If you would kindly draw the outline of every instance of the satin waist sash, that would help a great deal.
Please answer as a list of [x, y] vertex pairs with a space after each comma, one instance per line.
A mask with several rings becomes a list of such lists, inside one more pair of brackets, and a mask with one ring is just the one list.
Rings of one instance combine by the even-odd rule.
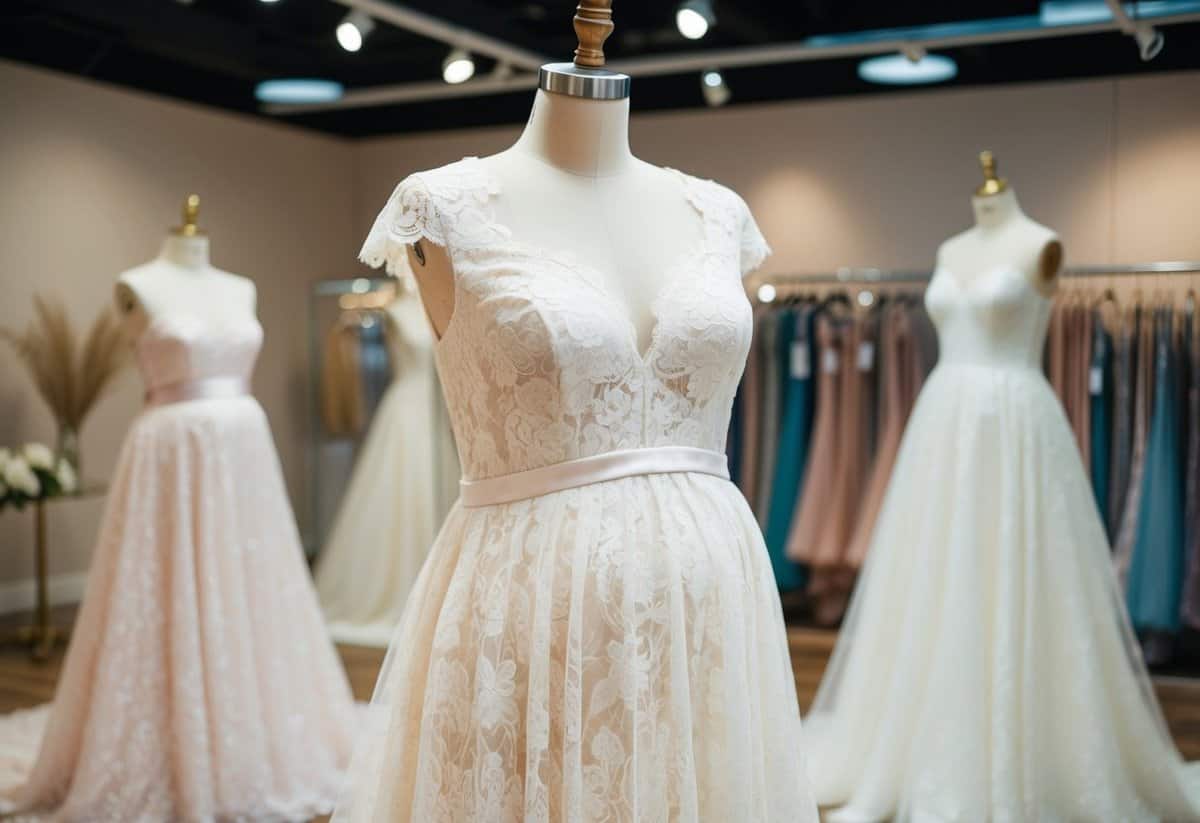
[[461, 506], [472, 508], [514, 502], [564, 490], [631, 476], [691, 472], [716, 476], [728, 480], [729, 473], [726, 455], [715, 451], [683, 446], [666, 446], [624, 450], [571, 460], [525, 471], [479, 480], [461, 480]]
[[146, 406], [159, 406], [204, 399], [228, 398], [246, 396], [250, 394], [249, 381], [241, 377], [212, 377], [169, 384], [148, 389], [145, 395]]

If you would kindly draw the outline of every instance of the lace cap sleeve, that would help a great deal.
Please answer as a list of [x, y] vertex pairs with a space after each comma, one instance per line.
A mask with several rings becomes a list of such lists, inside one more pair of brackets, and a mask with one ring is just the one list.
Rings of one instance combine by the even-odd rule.
[[406, 248], [424, 238], [444, 248], [446, 240], [441, 218], [429, 188], [419, 175], [414, 174], [403, 180], [396, 188], [375, 221], [359, 253], [359, 260], [374, 268], [385, 266], [388, 273], [400, 277], [410, 273]]
[[740, 264], [742, 276], [745, 277], [759, 268], [771, 253], [771, 249], [763, 235], [745, 202], [741, 200], [742, 224], [740, 246]]

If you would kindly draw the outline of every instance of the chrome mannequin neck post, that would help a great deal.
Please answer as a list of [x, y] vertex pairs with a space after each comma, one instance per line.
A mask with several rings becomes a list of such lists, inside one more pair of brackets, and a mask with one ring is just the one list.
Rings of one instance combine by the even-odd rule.
[[576, 98], [598, 100], [620, 100], [630, 97], [631, 79], [628, 75], [607, 70], [581, 67], [571, 62], [542, 65], [539, 72], [539, 88], [549, 93], [560, 94]]

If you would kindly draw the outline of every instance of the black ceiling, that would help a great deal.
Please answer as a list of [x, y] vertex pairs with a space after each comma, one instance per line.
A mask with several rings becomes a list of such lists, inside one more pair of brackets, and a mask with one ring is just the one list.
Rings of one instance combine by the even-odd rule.
[[[358, 53], [343, 52], [332, 34], [348, 8], [328, 0], [190, 0], [3, 0], [0, 4], [0, 56], [230, 110], [259, 114], [252, 90], [260, 80], [292, 76], [319, 76], [339, 80], [349, 89], [438, 79], [446, 45], [382, 23]], [[674, 29], [675, 0], [618, 0], [614, 7], [617, 30], [606, 49], [612, 59], [793, 41], [817, 35], [1038, 13], [1039, 3], [994, 0], [903, 2], [880, 0], [717, 0], [718, 25], [699, 43], [684, 40]], [[949, 85], [977, 85], [1200, 68], [1200, 22], [1169, 27], [1164, 52], [1152, 62], [1142, 63], [1129, 36], [1112, 33], [943, 50], [959, 62], [960, 76]], [[527, 118], [530, 93], [526, 92], [296, 115], [279, 119], [333, 134], [357, 136], [517, 122]], [[569, 59], [575, 45], [571, 21], [577, 0], [411, 0], [405, 5], [557, 59]], [[747, 102], [885, 92], [889, 89], [864, 83], [856, 75], [857, 58], [727, 70], [734, 105]], [[633, 105], [641, 110], [704, 106], [695, 72], [677, 76], [635, 78]], [[479, 75], [494, 67], [480, 58]]]

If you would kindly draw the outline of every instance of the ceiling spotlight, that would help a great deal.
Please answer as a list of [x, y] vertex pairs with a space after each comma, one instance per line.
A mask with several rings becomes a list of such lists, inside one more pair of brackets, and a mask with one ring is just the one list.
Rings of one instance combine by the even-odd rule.
[[716, 17], [710, 0], [685, 0], [678, 8], [676, 15], [676, 22], [678, 30], [683, 37], [692, 40], [701, 40], [716, 23]]
[[279, 1], [277, 0], [259, 0], [264, 4], [273, 4]]
[[444, 81], [449, 84], [461, 84], [472, 78], [475, 72], [475, 64], [471, 55], [463, 49], [455, 48], [445, 59], [442, 67]]
[[777, 298], [777, 290], [775, 286], [769, 283], [764, 283], [757, 289], [757, 298], [762, 303], [771, 303]]
[[953, 59], [942, 55], [927, 54], [906, 48], [906, 53], [883, 55], [863, 60], [858, 67], [858, 75], [862, 80], [873, 83], [889, 85], [911, 85], [936, 83], [951, 80], [957, 75], [957, 65]]
[[287, 104], [305, 104], [331, 102], [340, 99], [343, 94], [342, 84], [333, 81], [312, 78], [271, 79], [260, 83], [256, 86], [255, 95], [259, 102]]
[[1138, 46], [1140, 58], [1146, 62], [1153, 60], [1162, 50], [1165, 38], [1162, 32], [1150, 25], [1139, 25], [1134, 33], [1134, 38]]
[[350, 11], [337, 27], [336, 32], [337, 39], [342, 48], [349, 52], [356, 52], [360, 50], [365, 39], [375, 27], [375, 21], [361, 10], [355, 9]]
[[720, 71], [715, 69], [705, 70], [701, 75], [701, 90], [706, 103], [711, 107], [719, 107], [728, 103], [731, 98], [731, 91]]

